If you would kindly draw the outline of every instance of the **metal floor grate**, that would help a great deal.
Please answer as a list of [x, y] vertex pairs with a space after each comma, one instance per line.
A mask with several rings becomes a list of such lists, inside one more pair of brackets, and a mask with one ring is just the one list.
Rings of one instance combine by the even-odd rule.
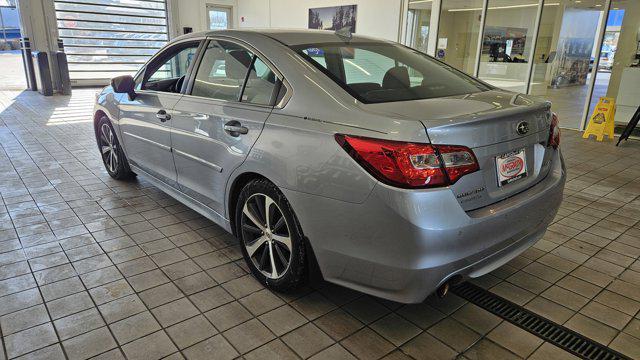
[[464, 282], [455, 286], [450, 290], [455, 294], [529, 332], [562, 349], [584, 359], [597, 360], [629, 359], [629, 358], [605, 346], [530, 311], [469, 282]]

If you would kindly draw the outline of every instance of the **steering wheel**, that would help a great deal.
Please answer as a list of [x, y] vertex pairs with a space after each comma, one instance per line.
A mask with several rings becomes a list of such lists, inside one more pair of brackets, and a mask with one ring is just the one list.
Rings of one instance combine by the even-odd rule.
[[176, 93], [180, 93], [181, 89], [185, 79], [185, 75], [183, 75], [176, 81], [172, 87], [172, 92]]

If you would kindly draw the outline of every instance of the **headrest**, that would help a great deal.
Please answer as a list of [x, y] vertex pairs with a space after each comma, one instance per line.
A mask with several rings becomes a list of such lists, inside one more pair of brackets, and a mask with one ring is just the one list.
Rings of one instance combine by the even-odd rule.
[[384, 76], [382, 84], [382, 89], [406, 89], [410, 88], [410, 80], [407, 67], [401, 66], [397, 66], [388, 70]]
[[243, 50], [232, 50], [227, 53], [225, 57], [225, 70], [227, 78], [234, 79], [240, 79], [244, 80], [246, 75], [247, 71], [251, 64], [252, 57], [247, 51]]

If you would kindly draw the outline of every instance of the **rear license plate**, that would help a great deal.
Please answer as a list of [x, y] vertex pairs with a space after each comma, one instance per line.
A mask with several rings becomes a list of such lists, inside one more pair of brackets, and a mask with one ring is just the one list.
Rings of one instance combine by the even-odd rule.
[[500, 155], [496, 157], [496, 163], [498, 178], [498, 183], [500, 187], [514, 182], [527, 176], [527, 171], [525, 151], [523, 148], [515, 151]]

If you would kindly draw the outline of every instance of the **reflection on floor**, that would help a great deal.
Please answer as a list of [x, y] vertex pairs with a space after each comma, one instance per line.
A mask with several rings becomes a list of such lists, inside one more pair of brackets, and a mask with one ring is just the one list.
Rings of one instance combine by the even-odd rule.
[[[36, 93], [0, 92], [0, 360], [25, 356], [30, 359], [84, 359], [99, 355], [104, 359], [156, 359], [167, 357], [174, 359], [297, 359], [301, 358], [326, 359], [572, 359], [571, 355], [450, 293], [443, 300], [431, 297], [421, 304], [403, 305], [367, 296], [332, 284], [320, 283], [289, 295], [267, 292], [247, 271], [236, 240], [211, 222], [173, 200], [140, 177], [130, 182], [113, 181], [104, 171], [93, 136], [91, 113], [93, 90], [74, 90], [74, 96], [43, 97]], [[609, 143], [582, 140], [577, 132], [564, 131], [562, 140], [569, 178], [560, 212], [542, 240], [511, 262], [474, 282], [495, 293], [633, 358], [640, 358], [640, 142], [631, 141], [618, 148]]]

